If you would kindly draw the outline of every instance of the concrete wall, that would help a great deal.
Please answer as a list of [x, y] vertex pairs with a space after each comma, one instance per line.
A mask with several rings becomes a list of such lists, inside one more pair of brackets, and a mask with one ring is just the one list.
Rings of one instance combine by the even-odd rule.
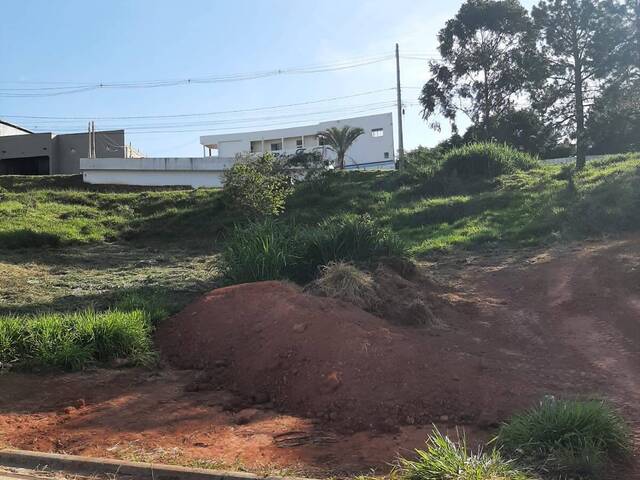
[[[285, 139], [284, 151], [282, 153], [289, 154], [296, 153], [295, 139], [304, 136], [304, 143], [306, 148], [312, 148], [318, 145], [316, 134], [321, 131], [331, 127], [342, 127], [346, 125], [353, 127], [360, 127], [364, 129], [365, 133], [357, 139], [347, 153], [346, 164], [351, 165], [366, 163], [387, 162], [395, 159], [392, 113], [373, 115], [319, 123], [314, 125], [273, 130], [216, 135], [207, 135], [200, 137], [201, 145], [218, 145], [219, 149], [218, 154], [223, 157], [233, 157], [238, 154], [245, 154], [250, 152], [251, 142], [265, 142], [265, 151], [270, 151], [270, 143], [275, 142], [280, 142]], [[372, 129], [383, 128], [383, 135], [379, 137], [372, 137]], [[336, 156], [330, 153], [328, 158], [333, 158]]]
[[87, 159], [80, 159], [80, 167], [84, 182], [94, 184], [110, 184], [152, 186], [168, 186], [215, 187], [220, 188], [223, 184], [223, 172], [235, 163], [235, 159], [231, 158], [206, 157], [202, 158], [152, 158], [130, 159], [117, 158]]
[[[54, 135], [50, 133], [36, 133], [32, 134], [0, 136], [0, 174], [15, 173], [25, 173], [19, 166], [21, 161], [30, 166], [38, 158], [38, 171], [26, 172], [34, 174], [75, 174], [80, 173], [79, 163], [80, 159], [88, 156], [89, 142], [89, 133]], [[96, 132], [96, 157], [125, 157], [125, 137], [124, 130]], [[46, 157], [43, 164], [41, 157]]]
[[[56, 147], [56, 154], [53, 162], [51, 174], [75, 174], [80, 173], [80, 159], [88, 157], [89, 141], [89, 137], [88, 133], [80, 133], [76, 134], [70, 134], [58, 135], [55, 137]], [[116, 157], [123, 158], [125, 155], [125, 137], [124, 130], [116, 131], [102, 131], [96, 132], [96, 158], [111, 158]]]

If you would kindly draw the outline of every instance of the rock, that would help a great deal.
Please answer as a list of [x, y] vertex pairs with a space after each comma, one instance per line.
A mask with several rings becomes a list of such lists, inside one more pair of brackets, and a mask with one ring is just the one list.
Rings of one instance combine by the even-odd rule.
[[244, 425], [249, 423], [259, 414], [259, 410], [252, 408], [248, 408], [240, 411], [234, 416], [234, 422], [238, 425]]
[[295, 324], [293, 327], [293, 331], [296, 333], [302, 333], [306, 330], [307, 326], [305, 323], [298, 323], [300, 324]]
[[445, 415], [441, 415], [439, 418], [439, 420], [443, 422], [447, 422], [449, 420], [449, 416]]

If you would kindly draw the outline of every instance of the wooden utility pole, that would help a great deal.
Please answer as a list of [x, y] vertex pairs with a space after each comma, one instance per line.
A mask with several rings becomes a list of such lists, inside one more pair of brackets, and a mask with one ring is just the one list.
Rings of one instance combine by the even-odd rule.
[[398, 167], [400, 171], [404, 170], [404, 156], [403, 133], [403, 111], [401, 93], [400, 67], [399, 52], [399, 46], [396, 42], [395, 56], [396, 54], [396, 66], [397, 88], [397, 106], [398, 126], [399, 148], [398, 150], [399, 154], [399, 158]]

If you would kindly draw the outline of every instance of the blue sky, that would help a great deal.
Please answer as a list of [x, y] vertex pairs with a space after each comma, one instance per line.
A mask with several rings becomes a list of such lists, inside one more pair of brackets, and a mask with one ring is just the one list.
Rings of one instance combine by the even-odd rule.
[[[83, 0], [0, 0], [3, 22], [0, 32], [0, 92], [30, 95], [62, 91], [41, 89], [86, 84], [149, 81], [224, 76], [233, 74], [281, 70], [310, 65], [326, 65], [344, 61], [362, 61], [391, 55], [397, 41], [403, 53], [419, 58], [436, 55], [436, 33], [457, 10], [462, 2], [435, 0], [322, 0], [223, 1], [211, 0], [116, 0], [87, 2]], [[306, 124], [369, 113], [394, 112], [395, 65], [391, 59], [357, 68], [318, 73], [283, 74], [242, 81], [181, 85], [160, 88], [96, 89], [68, 95], [0, 97], [0, 118], [37, 130], [59, 132], [86, 130], [86, 120], [19, 118], [15, 116], [93, 117], [98, 129], [126, 128], [128, 141], [149, 156], [200, 156], [199, 135], [238, 130], [254, 130]], [[421, 118], [417, 99], [420, 87], [428, 77], [426, 59], [403, 59], [401, 63], [405, 119], [405, 147], [430, 146], [449, 135], [448, 129], [435, 133]], [[341, 97], [373, 91], [377, 93], [295, 107], [243, 112], [228, 112]], [[154, 116], [200, 113], [227, 112], [214, 115], [175, 118], [105, 119], [99, 117]], [[522, 2], [528, 8], [534, 2], [530, 0]]]

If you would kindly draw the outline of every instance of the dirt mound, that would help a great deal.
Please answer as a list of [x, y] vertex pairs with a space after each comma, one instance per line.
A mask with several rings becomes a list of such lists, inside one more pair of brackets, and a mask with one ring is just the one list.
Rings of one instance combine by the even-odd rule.
[[207, 370], [205, 384], [238, 392], [250, 402], [272, 402], [277, 408], [314, 418], [321, 418], [349, 429], [393, 429], [400, 424], [429, 423], [440, 420], [465, 421], [487, 414], [493, 419], [496, 411], [495, 393], [507, 390], [482, 374], [484, 366], [481, 358], [470, 357], [474, 347], [460, 348], [444, 337], [452, 332], [395, 326], [350, 304], [337, 300], [304, 294], [297, 286], [280, 282], [263, 282], [233, 286], [215, 290], [192, 304], [179, 314], [161, 325], [157, 337], [158, 344], [165, 358], [177, 367]]

